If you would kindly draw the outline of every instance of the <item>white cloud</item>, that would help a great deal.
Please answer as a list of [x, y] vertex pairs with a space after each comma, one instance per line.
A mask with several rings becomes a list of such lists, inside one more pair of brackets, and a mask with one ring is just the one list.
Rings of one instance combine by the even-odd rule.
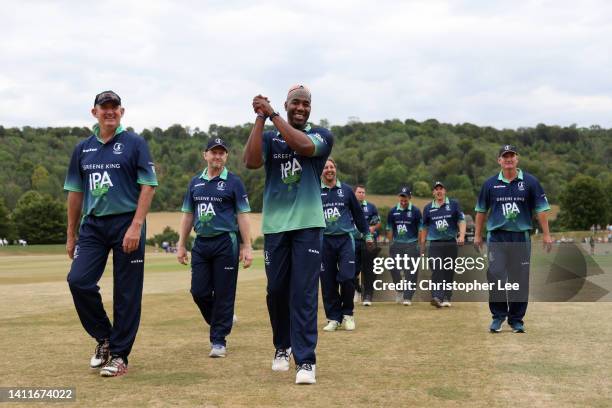
[[594, 124], [612, 127], [611, 103], [610, 50], [612, 43], [612, 5], [605, 1], [521, 1], [509, 2], [471, 1], [346, 1], [276, 2], [116, 1], [97, 2], [11, 2], [11, 12], [3, 17], [3, 40], [0, 44], [0, 123], [4, 126], [91, 125], [89, 111], [95, 93], [112, 88], [122, 96], [127, 110], [126, 123], [137, 129], [168, 126], [174, 123], [205, 128], [212, 123], [231, 125], [252, 121], [251, 98], [260, 92], [269, 96], [277, 109], [281, 110], [287, 86], [301, 81], [313, 89], [313, 120], [325, 118], [338, 125], [352, 115], [368, 120], [436, 118], [447, 122], [466, 122], [503, 127], [533, 126], [538, 123], [587, 126]]

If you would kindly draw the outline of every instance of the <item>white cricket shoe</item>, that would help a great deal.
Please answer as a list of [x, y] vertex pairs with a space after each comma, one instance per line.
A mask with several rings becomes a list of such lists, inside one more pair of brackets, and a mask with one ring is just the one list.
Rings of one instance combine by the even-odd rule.
[[221, 358], [226, 357], [226, 347], [222, 345], [217, 345], [213, 344], [211, 348], [211, 350], [209, 354], [209, 357], [214, 358]]
[[286, 349], [276, 349], [272, 363], [272, 371], [288, 371], [290, 367], [289, 363], [291, 355], [291, 348]]
[[316, 365], [314, 364], [305, 363], [297, 366], [296, 378], [295, 383], [298, 384], [316, 384]]
[[451, 303], [452, 302], [445, 300], [441, 303], [441, 307], [451, 307]]
[[404, 299], [402, 303], [405, 306], [411, 306], [412, 304], [411, 300], [405, 299]]
[[342, 324], [342, 328], [345, 330], [350, 331], [355, 330], [356, 324], [355, 326], [355, 321], [354, 316], [350, 315], [344, 315], [343, 317]]
[[340, 325], [341, 324], [337, 321], [333, 320], [329, 320], [327, 325], [323, 328], [323, 331], [332, 332], [337, 330]]
[[99, 343], [98, 343], [95, 349], [94, 355], [90, 358], [90, 368], [94, 369], [98, 369], [104, 366], [110, 361], [111, 355], [110, 356], [109, 340], [105, 340]]

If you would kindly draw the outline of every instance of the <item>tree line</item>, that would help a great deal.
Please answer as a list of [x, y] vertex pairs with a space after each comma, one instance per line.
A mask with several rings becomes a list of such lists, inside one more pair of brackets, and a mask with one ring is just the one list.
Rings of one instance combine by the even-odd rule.
[[[586, 229], [593, 224], [605, 224], [612, 221], [612, 130], [594, 126], [588, 128], [549, 126], [542, 124], [533, 127], [501, 130], [490, 127], [480, 127], [469, 123], [455, 124], [441, 123], [434, 119], [423, 121], [393, 119], [382, 122], [365, 123], [354, 121], [342, 126], [330, 126], [336, 140], [332, 154], [337, 163], [339, 179], [350, 184], [365, 184], [371, 194], [395, 194], [400, 185], [411, 184], [415, 195], [429, 197], [433, 180], [445, 181], [451, 196], [458, 199], [467, 213], [472, 213], [477, 194], [484, 180], [498, 171], [497, 152], [501, 144], [515, 144], [520, 152], [520, 167], [539, 178], [547, 193], [550, 202], [560, 204], [562, 210], [554, 229]], [[49, 222], [49, 235], [28, 240], [34, 242], [62, 241], [64, 232], [59, 234], [50, 233], [65, 223], [65, 217], [53, 220], [53, 212], [64, 212], [65, 193], [62, 189], [69, 158], [77, 142], [91, 134], [91, 129], [74, 127], [20, 128], [6, 128], [0, 125], [0, 237], [33, 235], [34, 228], [21, 225], [35, 217], [38, 224]], [[145, 129], [139, 133], [148, 141], [160, 183], [152, 207], [152, 211], [179, 211], [188, 180], [203, 169], [202, 151], [209, 138], [221, 137], [230, 143], [229, 168], [243, 178], [253, 211], [261, 211], [264, 179], [263, 168], [255, 171], [246, 170], [241, 160], [243, 147], [250, 132], [251, 124], [232, 126], [211, 125], [207, 131], [176, 124], [165, 129]], [[319, 124], [329, 127], [325, 119]]]

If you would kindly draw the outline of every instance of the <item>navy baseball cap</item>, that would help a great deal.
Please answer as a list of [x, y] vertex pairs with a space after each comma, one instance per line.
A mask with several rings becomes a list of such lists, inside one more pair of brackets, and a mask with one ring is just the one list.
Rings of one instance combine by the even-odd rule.
[[94, 102], [94, 106], [97, 105], [101, 105], [108, 102], [113, 102], [118, 105], [121, 105], [121, 99], [114, 91], [110, 90], [106, 91], [104, 91], [96, 95]]
[[432, 189], [434, 189], [439, 186], [444, 187], [442, 188], [446, 188], [444, 184], [440, 181], [436, 181], [436, 183], [435, 181], [432, 187]]
[[229, 147], [228, 145], [223, 139], [219, 138], [213, 138], [208, 141], [205, 151], [208, 151], [214, 148], [219, 146], [223, 148], [228, 152], [229, 152]]
[[409, 186], [402, 186], [398, 193], [399, 196], [411, 196], [411, 190]]
[[498, 154], [498, 157], [500, 157], [504, 154], [508, 152], [511, 152], [516, 154], [517, 155], [518, 155], [518, 151], [516, 147], [512, 145], [505, 145], [501, 147]]

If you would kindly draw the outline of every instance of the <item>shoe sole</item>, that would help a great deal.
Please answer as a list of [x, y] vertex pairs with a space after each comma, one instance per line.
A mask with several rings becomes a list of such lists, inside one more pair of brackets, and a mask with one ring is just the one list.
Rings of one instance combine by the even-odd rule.
[[297, 379], [295, 383], [297, 385], [307, 385], [316, 384], [316, 380], [300, 381], [298, 383]]
[[440, 303], [436, 302], [433, 300], [429, 303], [433, 306], [437, 308], [441, 308], [442, 307]]
[[277, 372], [282, 372], [289, 371], [290, 367], [286, 367], [288, 368], [272, 368], [272, 371]]
[[513, 329], [512, 332], [515, 333], [525, 333], [525, 330], [523, 329]]
[[107, 378], [114, 377], [118, 377], [127, 374], [128, 370], [127, 368], [124, 370], [120, 371], [117, 373], [113, 373], [105, 371], [100, 371], [100, 376], [103, 377]]
[[226, 354], [221, 355], [215, 354], [209, 354], [209, 357], [212, 358], [225, 358], [226, 356]]

